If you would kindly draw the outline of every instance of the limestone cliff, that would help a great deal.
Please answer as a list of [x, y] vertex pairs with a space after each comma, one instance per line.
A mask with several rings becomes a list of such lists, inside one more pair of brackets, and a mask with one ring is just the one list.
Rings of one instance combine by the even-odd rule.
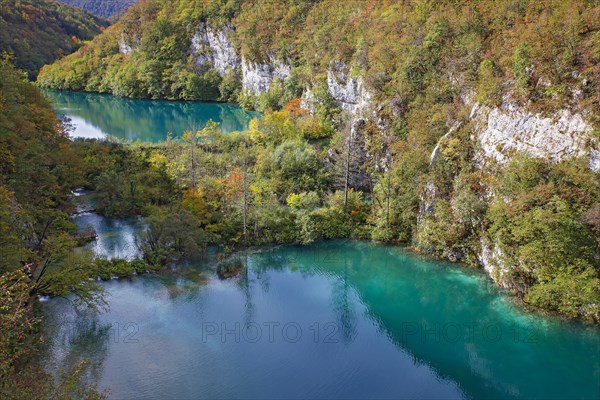
[[196, 65], [200, 68], [206, 67], [213, 68], [218, 71], [221, 76], [225, 76], [228, 70], [235, 70], [241, 66], [241, 59], [229, 36], [234, 30], [233, 25], [227, 25], [218, 30], [202, 23], [192, 39], [191, 48], [191, 53], [195, 56]]
[[[235, 32], [235, 26], [228, 24], [218, 30], [206, 24], [201, 24], [192, 39], [190, 51], [200, 72], [213, 68], [223, 77], [230, 70], [239, 71], [241, 75], [241, 83], [243, 91], [255, 95], [259, 95], [268, 91], [274, 81], [284, 82], [289, 78], [292, 66], [270, 54], [267, 61], [262, 63], [252, 62], [243, 57], [232, 41], [232, 36]], [[340, 109], [348, 113], [352, 120], [359, 117], [371, 116], [370, 112], [373, 107], [372, 101], [373, 95], [366, 89], [362, 76], [350, 76], [348, 66], [340, 61], [333, 61], [327, 73], [327, 85], [329, 92], [339, 105]], [[120, 43], [121, 52], [128, 55], [136, 46], [135, 40], [129, 39], [124, 35]], [[309, 110], [313, 109], [314, 99], [311, 94], [311, 90], [308, 86], [303, 93], [303, 106]]]
[[512, 103], [505, 102], [501, 107], [494, 108], [482, 107], [478, 104], [473, 106], [470, 118], [474, 121], [477, 134], [477, 140], [482, 150], [477, 156], [476, 162], [480, 165], [491, 159], [502, 164], [509, 160], [511, 155], [517, 152], [524, 152], [536, 158], [541, 158], [556, 162], [575, 157], [589, 157], [589, 168], [596, 172], [600, 172], [600, 162], [598, 150], [590, 135], [592, 131], [591, 125], [585, 121], [582, 115], [573, 113], [565, 109], [559, 111], [548, 117], [525, 110]]
[[[572, 158], [584, 158], [588, 160], [588, 167], [596, 173], [600, 172], [600, 154], [597, 141], [592, 135], [593, 129], [590, 123], [580, 114], [564, 109], [547, 116], [527, 110], [511, 102], [505, 101], [501, 106], [493, 108], [473, 104], [469, 117], [475, 129], [471, 138], [477, 150], [472, 161], [477, 169], [485, 169], [491, 162], [503, 167], [516, 153], [526, 153], [532, 157], [554, 162], [558, 162]], [[503, 264], [502, 250], [498, 244], [491, 242], [484, 229], [480, 233], [480, 247], [477, 257], [480, 264], [498, 285], [512, 289], [509, 272], [513, 266]], [[417, 229], [422, 229], [424, 220], [434, 215], [434, 206], [439, 194], [434, 182], [429, 181], [422, 195]], [[430, 161], [431, 167], [438, 160], [440, 144], [450, 138], [457, 127], [456, 124], [440, 141], [431, 154]], [[461, 255], [449, 252], [445, 255], [453, 261], [461, 260]], [[489, 197], [482, 200], [489, 202]]]
[[345, 63], [338, 61], [334, 61], [327, 72], [327, 86], [330, 93], [336, 101], [342, 110], [348, 112], [353, 118], [366, 115], [372, 106], [372, 95], [365, 87], [362, 76], [352, 77], [348, 75], [349, 68]]
[[267, 92], [270, 88], [274, 80], [278, 80], [284, 82], [290, 76], [291, 66], [288, 65], [270, 56], [268, 63], [255, 63], [242, 59], [242, 86], [244, 90], [257, 95]]

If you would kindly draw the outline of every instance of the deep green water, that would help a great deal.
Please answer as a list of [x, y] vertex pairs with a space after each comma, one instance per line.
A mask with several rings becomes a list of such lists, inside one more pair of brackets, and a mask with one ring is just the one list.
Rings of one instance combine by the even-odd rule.
[[224, 132], [240, 131], [247, 128], [250, 120], [260, 114], [244, 111], [240, 106], [232, 104], [192, 102], [138, 100], [121, 98], [104, 94], [86, 93], [46, 90], [45, 95], [53, 102], [55, 111], [70, 118], [75, 129], [71, 134], [72, 137], [97, 138], [105, 138], [109, 137], [131, 141], [154, 142], [164, 141], [169, 132], [175, 137], [180, 136], [187, 130], [201, 129], [210, 120], [218, 122]]
[[[525, 312], [491, 285], [487, 276], [444, 263], [425, 261], [400, 248], [361, 242], [336, 241], [306, 246], [280, 247], [243, 254], [248, 272], [237, 278], [221, 281], [215, 275], [209, 258], [167, 276], [145, 276], [105, 283], [111, 311], [97, 316], [77, 315], [65, 299], [52, 299], [44, 304], [49, 351], [48, 366], [69, 365], [80, 359], [88, 359], [92, 367], [88, 377], [102, 388], [111, 388], [111, 398], [368, 398], [449, 399], [453, 398], [590, 399], [600, 396], [600, 330]], [[139, 221], [111, 221], [88, 213], [78, 217], [79, 224], [93, 224], [102, 239], [94, 249], [108, 255], [121, 255], [139, 227]]]

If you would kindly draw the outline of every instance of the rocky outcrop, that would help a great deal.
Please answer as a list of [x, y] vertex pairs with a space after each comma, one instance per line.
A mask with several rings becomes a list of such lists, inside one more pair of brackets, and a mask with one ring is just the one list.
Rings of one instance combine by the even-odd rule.
[[245, 90], [257, 95], [268, 91], [274, 80], [284, 81], [290, 76], [291, 66], [285, 64], [271, 56], [269, 59], [269, 63], [263, 64], [250, 62], [244, 59], [242, 61], [242, 85]]
[[127, 55], [131, 53], [132, 49], [132, 48], [124, 39], [124, 37], [122, 37], [119, 42], [119, 52]]
[[336, 101], [342, 110], [348, 112], [353, 119], [361, 116], [365, 116], [369, 111], [372, 105], [372, 95], [365, 87], [362, 76], [353, 77], [349, 76], [349, 68], [345, 63], [338, 61], [334, 61], [331, 65], [327, 73], [327, 84], [329, 92]]
[[232, 25], [226, 25], [220, 29], [215, 29], [204, 23], [199, 26], [197, 31], [192, 38], [190, 51], [194, 57], [197, 68], [201, 74], [209, 69], [214, 69], [223, 77], [231, 70], [241, 70], [241, 83], [244, 91], [254, 95], [259, 95], [268, 91], [275, 80], [285, 81], [290, 76], [291, 66], [278, 60], [274, 56], [270, 56], [267, 63], [258, 63], [252, 62], [242, 57], [230, 38], [236, 30]]
[[600, 172], [600, 159], [598, 150], [590, 138], [592, 128], [583, 118], [580, 114], [574, 114], [567, 110], [562, 110], [551, 117], [547, 117], [527, 111], [510, 103], [504, 103], [502, 107], [491, 109], [477, 105], [472, 108], [471, 117], [475, 123], [475, 129], [481, 149], [475, 160], [478, 166], [483, 166], [487, 160], [494, 160], [501, 164], [507, 162], [515, 152], [524, 152], [536, 158], [541, 158], [556, 162], [575, 157], [589, 157], [589, 167], [596, 172]]
[[[589, 168], [595, 172], [600, 172], [600, 152], [595, 141], [591, 136], [592, 128], [580, 114], [575, 114], [567, 110], [562, 110], [549, 117], [527, 111], [515, 105], [505, 101], [501, 107], [491, 109], [474, 105], [470, 116], [474, 122], [476, 137], [480, 150], [473, 162], [482, 169], [489, 160], [493, 160], [500, 164], [507, 163], [516, 152], [524, 152], [535, 158], [540, 158], [554, 162], [559, 162], [570, 158], [583, 157], [587, 158]], [[482, 231], [480, 250], [478, 254], [479, 262], [498, 286], [519, 290], [519, 284], [511, 280], [511, 272], [516, 266], [506, 265], [499, 243], [493, 243], [486, 237], [486, 233]]]
[[[386, 130], [384, 121], [378, 117], [373, 100], [373, 95], [365, 86], [362, 76], [352, 77], [349, 74], [349, 68], [345, 63], [338, 61], [333, 61], [327, 72], [327, 88], [329, 93], [337, 103], [341, 110], [347, 113], [352, 124], [356, 123], [361, 119], [369, 119], [376, 122], [377, 126], [384, 132]], [[305, 89], [301, 99], [301, 107], [312, 113], [315, 111], [315, 104], [317, 100], [311, 88], [310, 87]]]
[[[562, 110], [549, 117], [527, 111], [513, 104], [506, 102], [500, 107], [492, 109], [475, 104], [470, 115], [474, 129], [472, 140], [476, 142], [478, 150], [473, 161], [476, 167], [483, 168], [492, 160], [502, 165], [507, 162], [518, 152], [524, 152], [533, 157], [556, 162], [577, 157], [587, 157], [589, 169], [600, 173], [600, 153], [597, 142], [591, 137], [592, 127], [583, 119], [582, 115], [573, 113], [567, 110]], [[515, 283], [511, 281], [511, 272], [515, 266], [505, 265], [505, 258], [499, 245], [489, 240], [485, 231], [482, 231], [480, 245], [477, 255], [480, 264], [499, 286], [507, 288], [514, 288]], [[435, 213], [435, 203], [440, 194], [433, 181], [429, 181], [421, 196], [417, 230], [423, 229], [425, 221]], [[448, 140], [459, 126], [455, 125], [439, 140], [430, 157], [430, 168], [437, 162], [440, 149], [444, 141]], [[481, 200], [490, 201], [491, 193], [487, 192]]]
[[132, 52], [137, 50], [141, 44], [141, 40], [138, 36], [131, 34], [126, 33], [128, 32], [123, 32], [119, 41], [119, 52], [122, 54], [128, 55]]
[[426, 183], [425, 188], [422, 193], [419, 200], [419, 210], [417, 218], [417, 229], [420, 229], [426, 218], [430, 216], [434, 215], [435, 202], [438, 196], [437, 191], [436, 185], [431, 180]]
[[591, 170], [595, 172], [600, 172], [600, 150], [596, 148], [591, 148], [590, 150], [589, 157], [590, 157], [588, 165]]
[[315, 102], [316, 100], [314, 95], [310, 87], [307, 87], [302, 94], [300, 106], [307, 111], [312, 114], [315, 112]]
[[[291, 66], [279, 60], [273, 55], [269, 55], [267, 62], [261, 63], [253, 62], [241, 56], [231, 39], [236, 29], [231, 25], [226, 25], [220, 29], [216, 29], [202, 22], [191, 40], [190, 51], [194, 58], [199, 73], [203, 73], [210, 69], [214, 69], [223, 77], [230, 70], [241, 70], [241, 79], [242, 89], [247, 93], [258, 95], [269, 91], [274, 81], [285, 82], [291, 74]], [[328, 91], [338, 104], [340, 109], [348, 113], [353, 121], [361, 117], [373, 117], [369, 113], [372, 108], [372, 95], [365, 87], [362, 76], [350, 77], [348, 66], [341, 61], [332, 62], [327, 74], [327, 83]], [[315, 99], [308, 87], [302, 96], [302, 107], [313, 112]], [[121, 53], [128, 54], [134, 49], [123, 34], [120, 44]]]
[[196, 65], [200, 70], [210, 68], [214, 68], [221, 76], [225, 76], [228, 70], [240, 68], [241, 63], [241, 59], [236, 48], [231, 41], [230, 36], [234, 31], [233, 25], [226, 25], [221, 29], [217, 30], [205, 24], [201, 24], [197, 32], [192, 38], [191, 47], [191, 51], [195, 58]]
[[504, 288], [510, 288], [510, 285], [508, 277], [510, 274], [510, 267], [504, 266], [502, 264], [502, 258], [503, 254], [501, 248], [496, 244], [491, 244], [488, 238], [483, 233], [480, 243], [480, 251], [478, 254], [478, 260], [480, 264], [497, 285]]

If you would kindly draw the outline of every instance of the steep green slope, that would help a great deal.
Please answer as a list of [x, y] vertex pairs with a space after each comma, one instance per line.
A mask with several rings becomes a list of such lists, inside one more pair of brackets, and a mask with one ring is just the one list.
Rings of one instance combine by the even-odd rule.
[[138, 0], [59, 0], [60, 2], [81, 8], [99, 17], [110, 19], [119, 19], [127, 8]]
[[[395, 104], [406, 105], [420, 94], [440, 99], [447, 98], [464, 88], [478, 88], [480, 100], [497, 103], [502, 93], [514, 88], [521, 95], [552, 106], [569, 97], [567, 86], [579, 86], [581, 81], [597, 74], [595, 66], [600, 57], [600, 8], [592, 1], [553, 2], [524, 1], [408, 2], [326, 1], [300, 0], [292, 2], [280, 0], [259, 1], [231, 0], [221, 2], [147, 0], [131, 8], [119, 23], [76, 54], [45, 70], [39, 82], [48, 87], [106, 92], [133, 97], [204, 99], [227, 99], [226, 93], [214, 90], [225, 79], [198, 67], [191, 48], [192, 40], [201, 23], [207, 22], [217, 29], [230, 22], [236, 30], [229, 34], [240, 54], [247, 62], [261, 62], [276, 59], [292, 66], [303, 87], [322, 77], [333, 61], [345, 62], [354, 76], [361, 75], [378, 99], [396, 99]], [[124, 41], [133, 51], [126, 55], [119, 43]], [[73, 81], [71, 72], [79, 77]]]
[[102, 289], [89, 278], [91, 260], [81, 253], [71, 252], [78, 244], [73, 235], [75, 228], [68, 215], [74, 208], [70, 200], [71, 190], [81, 185], [83, 180], [81, 157], [54, 114], [50, 104], [33, 84], [24, 79], [23, 72], [16, 69], [7, 60], [0, 60], [0, 252], [0, 322], [2, 332], [0, 339], [0, 399], [23, 399], [77, 398], [104, 399], [98, 392], [80, 387], [80, 378], [88, 371], [83, 364], [72, 364], [62, 373], [54, 374], [39, 362], [43, 340], [39, 328], [40, 316], [36, 307], [37, 296], [42, 294], [67, 297], [74, 293], [77, 299], [94, 306]]
[[[302, 232], [302, 242], [325, 238], [353, 237], [409, 243], [427, 254], [484, 266], [497, 283], [509, 288], [530, 304], [587, 320], [600, 321], [598, 278], [598, 217], [600, 154], [598, 149], [600, 62], [600, 7], [596, 1], [507, 0], [487, 1], [435, 1], [233, 0], [214, 2], [200, 0], [146, 0], [130, 8], [124, 17], [81, 50], [41, 70], [38, 82], [45, 87], [104, 92], [126, 97], [234, 101], [263, 110], [284, 110], [268, 113], [246, 133], [254, 144], [270, 143], [251, 171], [259, 177], [282, 169], [286, 181], [254, 188], [266, 199], [271, 194], [282, 215], [289, 216], [290, 208], [298, 210], [294, 232]], [[297, 186], [316, 172], [297, 173], [306, 162], [297, 162], [320, 138], [327, 138], [328, 146], [318, 150], [322, 173], [331, 179], [325, 185]], [[290, 225], [282, 218], [271, 225], [278, 235]], [[268, 165], [269, 154], [277, 155], [278, 161]], [[240, 233], [238, 224], [230, 229]]]
[[17, 66], [28, 73], [30, 78], [34, 78], [42, 66], [79, 48], [83, 41], [89, 40], [99, 33], [108, 24], [103, 20], [93, 16], [81, 10], [49, 0], [0, 0], [0, 53], [9, 53], [13, 54]]

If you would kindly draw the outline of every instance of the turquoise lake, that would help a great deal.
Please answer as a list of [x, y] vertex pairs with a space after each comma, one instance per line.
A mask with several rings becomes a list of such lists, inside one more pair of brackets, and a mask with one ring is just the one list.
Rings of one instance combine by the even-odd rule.
[[240, 106], [235, 104], [171, 101], [161, 101], [126, 99], [104, 94], [47, 90], [43, 93], [52, 101], [56, 114], [69, 116], [74, 129], [70, 135], [75, 138], [110, 138], [130, 141], [153, 142], [164, 141], [169, 133], [174, 137], [180, 136], [187, 130], [201, 129], [210, 119], [220, 124], [223, 132], [241, 131], [246, 129], [251, 119], [258, 117], [258, 113], [244, 111]]
[[[240, 255], [248, 269], [238, 277], [222, 281], [216, 276], [211, 255], [165, 276], [145, 276], [105, 282], [110, 311], [97, 315], [77, 314], [66, 299], [52, 299], [43, 303], [48, 346], [47, 366], [58, 367], [86, 359], [91, 363], [87, 378], [116, 399], [269, 398], [403, 398], [426, 399], [594, 399], [600, 395], [600, 329], [527, 312], [494, 287], [486, 275], [445, 263], [424, 260], [398, 247], [351, 241], [334, 241], [305, 246], [286, 246], [252, 251]], [[86, 213], [76, 217], [80, 226], [93, 225], [101, 239], [89, 248], [104, 255], [126, 257], [135, 255], [135, 234], [141, 229], [139, 220], [112, 220]]]

